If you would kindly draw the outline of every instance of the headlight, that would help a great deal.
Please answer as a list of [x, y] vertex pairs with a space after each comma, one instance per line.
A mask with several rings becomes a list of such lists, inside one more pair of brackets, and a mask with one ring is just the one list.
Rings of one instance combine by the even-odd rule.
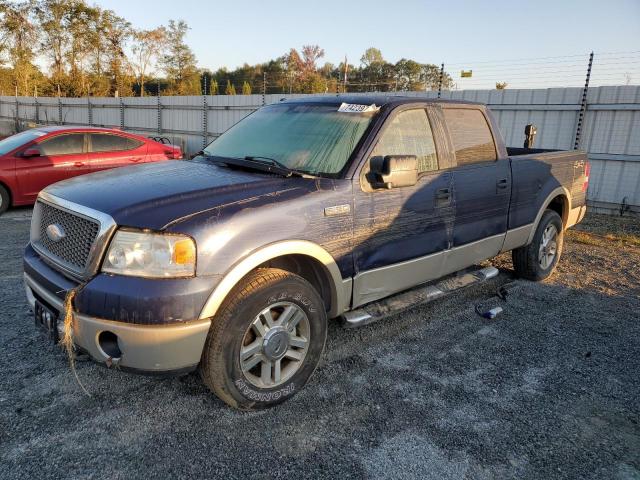
[[165, 278], [191, 276], [195, 275], [196, 259], [196, 249], [194, 241], [189, 237], [182, 235], [171, 235], [123, 230], [118, 230], [111, 241], [102, 269], [103, 272], [140, 277]]

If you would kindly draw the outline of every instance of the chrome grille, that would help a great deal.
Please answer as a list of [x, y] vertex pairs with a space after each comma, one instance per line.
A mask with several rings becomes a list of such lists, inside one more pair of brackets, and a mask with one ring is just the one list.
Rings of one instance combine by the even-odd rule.
[[[73, 270], [79, 274], [83, 273], [87, 265], [92, 248], [100, 230], [100, 223], [96, 220], [92, 220], [55, 207], [44, 202], [38, 201], [36, 207], [39, 219], [36, 237], [33, 241], [34, 246], [44, 255], [55, 262]], [[49, 225], [59, 225], [64, 232], [65, 236], [57, 242], [50, 239], [46, 232]]]

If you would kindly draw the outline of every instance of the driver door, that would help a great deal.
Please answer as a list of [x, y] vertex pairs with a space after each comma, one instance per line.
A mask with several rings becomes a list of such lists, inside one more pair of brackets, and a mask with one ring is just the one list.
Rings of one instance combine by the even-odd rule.
[[[442, 159], [438, 157], [430, 120], [425, 108], [414, 107], [394, 112], [387, 119], [371, 155], [358, 178], [354, 179], [355, 204], [354, 227], [354, 263], [356, 273], [354, 280], [353, 308], [371, 302], [440, 276], [444, 256], [442, 252], [449, 248], [452, 240], [454, 211], [452, 173], [443, 170]], [[414, 186], [388, 189], [373, 187], [367, 178], [371, 158], [387, 155], [416, 155], [418, 162], [418, 180]]]
[[62, 180], [89, 172], [85, 147], [85, 133], [70, 133], [49, 137], [37, 143], [30, 145], [28, 149], [37, 149], [40, 155], [27, 157], [18, 154], [16, 161], [16, 173], [20, 188], [26, 200], [35, 201], [39, 192], [47, 186]]

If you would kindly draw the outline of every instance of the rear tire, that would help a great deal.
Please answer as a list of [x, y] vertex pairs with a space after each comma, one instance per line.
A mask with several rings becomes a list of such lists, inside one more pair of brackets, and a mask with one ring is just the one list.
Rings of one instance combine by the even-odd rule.
[[10, 196], [8, 192], [4, 186], [0, 185], [0, 215], [4, 212], [9, 208], [10, 204]]
[[203, 381], [218, 397], [231, 406], [243, 410], [253, 410], [267, 408], [282, 402], [292, 396], [304, 387], [317, 366], [324, 348], [327, 331], [327, 321], [324, 303], [314, 288], [302, 277], [280, 269], [264, 268], [252, 272], [231, 293], [213, 320], [204, 350], [200, 370]]
[[545, 279], [553, 273], [562, 253], [564, 233], [562, 219], [555, 211], [550, 210], [546, 210], [543, 214], [530, 244], [513, 250], [512, 255], [514, 269], [517, 276], [534, 281], [540, 281]]

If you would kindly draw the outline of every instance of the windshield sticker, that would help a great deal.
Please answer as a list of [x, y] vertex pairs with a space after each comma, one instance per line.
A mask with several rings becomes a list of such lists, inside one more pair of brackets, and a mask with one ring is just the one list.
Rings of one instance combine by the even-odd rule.
[[349, 113], [363, 113], [376, 112], [381, 108], [374, 104], [370, 105], [354, 104], [343, 103], [339, 106], [338, 112]]

